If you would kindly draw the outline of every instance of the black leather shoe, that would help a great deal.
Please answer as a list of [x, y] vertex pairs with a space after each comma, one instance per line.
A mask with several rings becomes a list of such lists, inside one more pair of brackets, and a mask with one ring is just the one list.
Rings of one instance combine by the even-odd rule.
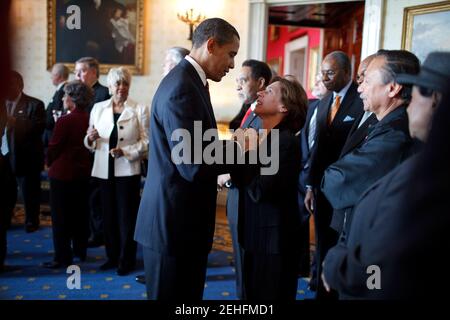
[[38, 225], [30, 224], [27, 223], [25, 227], [26, 234], [27, 233], [31, 233], [36, 231], [40, 228], [39, 227]]
[[50, 262], [44, 262], [42, 266], [49, 269], [53, 269], [66, 268], [69, 264], [60, 263], [56, 261], [52, 261]]
[[116, 272], [118, 274], [116, 275], [123, 276], [128, 275], [131, 270], [130, 269], [125, 267], [119, 266]]
[[141, 275], [137, 275], [135, 279], [136, 281], [137, 282], [141, 284], [145, 284], [144, 285], [146, 284], [145, 275], [143, 274]]
[[109, 260], [100, 266], [100, 270], [107, 270], [111, 269], [116, 268], [118, 264], [115, 262]]

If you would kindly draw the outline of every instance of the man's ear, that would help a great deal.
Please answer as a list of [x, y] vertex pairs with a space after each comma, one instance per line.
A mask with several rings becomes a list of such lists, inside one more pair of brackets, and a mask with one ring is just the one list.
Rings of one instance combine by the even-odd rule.
[[401, 90], [403, 87], [404, 86], [395, 82], [392, 82], [389, 84], [389, 88], [388, 97], [393, 98], [398, 95]]
[[439, 103], [442, 99], [442, 93], [435, 91], [433, 91], [432, 96], [433, 104], [433, 108], [435, 108]]
[[264, 89], [266, 85], [265, 80], [263, 77], [260, 77], [257, 82], [258, 86], [258, 91], [260, 91]]
[[214, 50], [217, 45], [217, 43], [215, 39], [213, 38], [209, 38], [207, 41], [206, 45], [208, 53], [211, 54], [212, 54]]

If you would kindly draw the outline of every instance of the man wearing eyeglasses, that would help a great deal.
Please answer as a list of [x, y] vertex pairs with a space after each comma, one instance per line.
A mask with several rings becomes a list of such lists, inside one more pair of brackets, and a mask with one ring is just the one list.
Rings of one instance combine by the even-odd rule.
[[338, 237], [338, 233], [330, 227], [331, 220], [333, 212], [333, 208], [320, 190], [320, 185], [325, 169], [338, 159], [349, 132], [356, 119], [363, 115], [363, 104], [357, 93], [357, 84], [351, 80], [351, 65], [350, 60], [344, 52], [334, 51], [327, 55], [322, 63], [321, 70], [323, 84], [331, 92], [321, 100], [317, 108], [316, 123], [316, 134], [314, 146], [309, 162], [310, 170], [305, 178], [306, 186], [305, 206], [310, 213], [314, 215], [316, 242], [316, 278], [317, 298], [334, 297], [327, 293], [320, 282], [321, 264], [329, 248], [336, 244]]

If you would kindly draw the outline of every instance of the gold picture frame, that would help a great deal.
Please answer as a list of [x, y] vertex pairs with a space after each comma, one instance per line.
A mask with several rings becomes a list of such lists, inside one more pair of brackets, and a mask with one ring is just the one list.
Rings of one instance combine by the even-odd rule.
[[72, 0], [47, 0], [47, 15], [48, 19], [47, 38], [47, 67], [48, 71], [56, 63], [64, 63], [72, 72], [74, 68], [74, 62], [84, 56], [92, 56], [98, 59], [100, 63], [100, 74], [106, 74], [112, 66], [126, 66], [134, 74], [144, 74], [144, 0], [133, 0], [129, 1], [119, 0], [102, 1], [100, 7], [95, 7], [94, 1], [88, 2], [83, 2]]
[[410, 7], [406, 7], [404, 11], [402, 37], [402, 49], [408, 50], [417, 55], [419, 59], [423, 62], [428, 53], [435, 51], [450, 51], [450, 43], [448, 40], [448, 30], [450, 30], [450, 1], [444, 1], [435, 3]]
[[282, 73], [281, 67], [282, 67], [282, 56], [274, 58], [268, 60], [267, 63], [272, 70], [276, 75], [281, 75]]

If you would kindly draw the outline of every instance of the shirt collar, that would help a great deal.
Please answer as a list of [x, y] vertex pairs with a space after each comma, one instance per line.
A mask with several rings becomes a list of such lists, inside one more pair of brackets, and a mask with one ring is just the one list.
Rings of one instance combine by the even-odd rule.
[[67, 82], [68, 81], [64, 81], [60, 83], [57, 85], [57, 90], [60, 90]]
[[333, 100], [335, 99], [338, 94], [341, 98], [341, 100], [342, 102], [348, 90], [352, 83], [352, 80], [350, 80], [344, 88], [343, 88], [338, 92], [333, 92]]
[[206, 86], [207, 81], [206, 74], [202, 68], [191, 56], [187, 55], [186, 54], [185, 59], [189, 62], [190, 62], [197, 72], [203, 84], [204, 85]]

